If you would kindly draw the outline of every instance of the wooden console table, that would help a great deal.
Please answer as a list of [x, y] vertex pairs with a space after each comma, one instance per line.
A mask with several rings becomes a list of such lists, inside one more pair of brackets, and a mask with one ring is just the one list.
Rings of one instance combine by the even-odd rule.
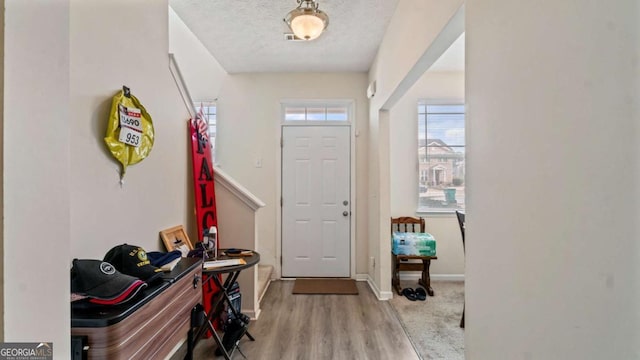
[[92, 359], [163, 359], [186, 337], [190, 326], [191, 309], [202, 300], [202, 269], [201, 260], [196, 258], [182, 258], [171, 272], [163, 274], [163, 280], [141, 291], [140, 295], [130, 303], [111, 306], [86, 304], [82, 305], [71, 305], [71, 336], [88, 336], [88, 357]]

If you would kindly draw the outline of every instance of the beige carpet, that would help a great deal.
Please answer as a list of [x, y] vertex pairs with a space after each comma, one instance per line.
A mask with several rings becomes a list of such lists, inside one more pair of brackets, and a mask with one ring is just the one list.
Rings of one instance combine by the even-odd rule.
[[[435, 297], [427, 297], [426, 301], [411, 301], [406, 298], [395, 293], [393, 298], [390, 302], [419, 356], [424, 359], [464, 360], [464, 329], [459, 327], [462, 314], [464, 298], [464, 282], [442, 281], [432, 281], [431, 285], [435, 292]], [[401, 286], [414, 288], [418, 286], [417, 281], [401, 281]]]
[[292, 294], [322, 294], [345, 295], [358, 295], [358, 290], [354, 279], [296, 279], [292, 292]]

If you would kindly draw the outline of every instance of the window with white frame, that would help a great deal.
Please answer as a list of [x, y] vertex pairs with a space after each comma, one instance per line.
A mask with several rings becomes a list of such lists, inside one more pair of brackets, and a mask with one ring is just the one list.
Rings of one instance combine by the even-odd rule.
[[349, 117], [348, 112], [349, 108], [348, 104], [320, 104], [308, 105], [288, 104], [284, 106], [284, 121], [289, 122], [312, 122], [319, 121], [326, 122], [331, 121], [344, 122], [349, 121]]
[[465, 209], [465, 111], [464, 104], [434, 105], [422, 102], [418, 106], [418, 157], [419, 161], [418, 180], [419, 186], [418, 197], [418, 211], [443, 211], [461, 209]]
[[216, 135], [217, 109], [215, 101], [201, 101], [193, 103], [197, 114], [201, 110], [208, 125], [209, 134], [211, 144], [212, 158], [212, 162], [215, 163], [216, 143]]

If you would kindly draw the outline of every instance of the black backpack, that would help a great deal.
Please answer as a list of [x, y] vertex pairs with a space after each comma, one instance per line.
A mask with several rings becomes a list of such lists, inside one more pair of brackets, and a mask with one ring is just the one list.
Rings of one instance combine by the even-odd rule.
[[[223, 346], [228, 353], [237, 345], [242, 337], [247, 331], [249, 320], [246, 315], [240, 314], [241, 316], [238, 318], [234, 317], [229, 319], [225, 327], [225, 331], [223, 336], [222, 341]], [[215, 353], [218, 356], [222, 355], [222, 351], [218, 348]]]

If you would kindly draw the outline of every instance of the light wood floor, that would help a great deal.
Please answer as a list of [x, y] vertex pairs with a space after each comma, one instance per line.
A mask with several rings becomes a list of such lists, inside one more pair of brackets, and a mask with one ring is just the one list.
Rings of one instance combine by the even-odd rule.
[[[240, 343], [240, 348], [249, 360], [269, 360], [292, 359], [303, 360], [381, 359], [408, 360], [419, 359], [388, 302], [377, 300], [365, 282], [357, 282], [359, 295], [291, 295], [294, 281], [273, 281], [269, 287], [261, 304], [262, 312], [258, 320], [251, 323], [248, 331], [257, 339], [254, 343], [244, 336]], [[215, 359], [214, 351], [216, 347], [214, 339], [201, 339], [197, 346], [193, 359]], [[183, 359], [186, 351], [184, 346], [170, 359], [174, 360]], [[242, 355], [236, 351], [232, 359], [243, 359]]]

